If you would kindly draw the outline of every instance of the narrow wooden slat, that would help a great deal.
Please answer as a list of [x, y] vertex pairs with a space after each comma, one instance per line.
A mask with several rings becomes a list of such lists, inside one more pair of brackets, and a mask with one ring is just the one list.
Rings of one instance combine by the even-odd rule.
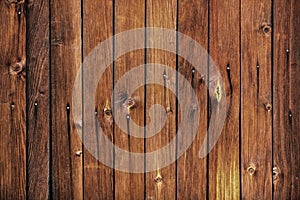
[[[178, 70], [189, 82], [193, 87], [194, 91], [198, 97], [199, 105], [200, 116], [199, 127], [195, 127], [198, 131], [193, 143], [189, 149], [177, 160], [177, 195], [178, 199], [205, 199], [207, 195], [206, 189], [207, 181], [207, 158], [199, 159], [199, 151], [207, 130], [207, 88], [202, 78], [207, 77], [207, 74], [201, 74], [197, 71], [193, 71], [193, 67], [183, 58], [179, 57], [178, 64]], [[194, 1], [183, 0], [178, 2], [179, 11], [178, 26], [178, 31], [190, 37], [201, 45], [206, 51], [208, 48], [208, 0]], [[180, 99], [186, 95], [186, 88], [187, 86], [179, 84], [178, 93], [178, 98]], [[179, 51], [185, 51], [185, 47], [180, 45], [180, 39], [179, 42]], [[187, 134], [191, 131], [192, 127], [187, 128]], [[191, 124], [195, 124], [194, 118], [191, 118]], [[192, 102], [184, 102], [189, 103], [193, 106]], [[178, 126], [181, 126], [178, 120]], [[194, 53], [191, 49], [191, 54]], [[179, 115], [178, 119], [180, 119]]]
[[[176, 137], [176, 98], [174, 94], [163, 86], [149, 84], [146, 88], [146, 112], [147, 116], [146, 120], [147, 124], [151, 123], [149, 115], [151, 106], [158, 104], [164, 107], [167, 112], [166, 121], [162, 130], [154, 136], [146, 139], [146, 153], [157, 150], [168, 144], [173, 139]], [[162, 169], [158, 167], [157, 171], [146, 173], [146, 198], [161, 199], [174, 199], [176, 196], [176, 165], [174, 163]], [[175, 0], [166, 1], [148, 0], [146, 6], [146, 27], [154, 27], [167, 28], [176, 31], [177, 4]], [[166, 65], [176, 70], [176, 55], [169, 52], [156, 49], [149, 49], [147, 52], [147, 63], [158, 63]], [[168, 74], [161, 73], [147, 67], [146, 74], [147, 72], [146, 84], [150, 77], [155, 77], [155, 80], [163, 80], [165, 84], [172, 82], [176, 83], [176, 76], [172, 76]], [[164, 118], [159, 113], [154, 113], [154, 121], [158, 122]], [[162, 38], [158, 38], [152, 35], [153, 38], [148, 38], [146, 39], [157, 43]], [[148, 160], [146, 155], [146, 162], [152, 162], [156, 163], [157, 161]], [[148, 134], [153, 134], [154, 130], [150, 129]], [[156, 159], [164, 159], [165, 154]], [[176, 42], [175, 38], [176, 36], [174, 31], [174, 37], [173, 41]]]
[[0, 42], [0, 99], [0, 155], [0, 199], [26, 199], [26, 151], [25, 145], [26, 129], [26, 75], [25, 71], [26, 57], [25, 53], [26, 43], [26, 32], [25, 1], [0, 1], [0, 17], [1, 21], [0, 34], [1, 35]]
[[271, 65], [271, 35], [272, 30], [271, 23], [271, 0], [266, 0], [260, 1], [256, 0], [252, 1], [243, 1], [241, 3], [241, 37], [242, 41], [241, 50], [241, 90], [242, 94], [241, 107], [241, 132], [241, 145], [242, 150], [241, 154], [242, 186], [242, 198], [251, 199], [269, 199], [272, 194], [272, 114]]
[[27, 20], [27, 101], [27, 152], [27, 195], [28, 199], [47, 199], [49, 192], [49, 146], [50, 104], [49, 97], [50, 93], [49, 86], [49, 8], [49, 1], [28, 1]]
[[[92, 155], [88, 150], [88, 148], [84, 148], [84, 199], [112, 199], [114, 196], [114, 184], [113, 180], [114, 170], [107, 166], [106, 166], [99, 162], [95, 156], [102, 157], [106, 155], [110, 155], [114, 152], [107, 152], [110, 151], [103, 148], [100, 149], [102, 141], [98, 140], [99, 131], [92, 135], [88, 135], [88, 127], [84, 125], [84, 138], [89, 136], [89, 140], [96, 141], [90, 148], [99, 150], [97, 155]], [[89, 54], [95, 48], [102, 42], [112, 36], [113, 32], [113, 1], [107, 0], [99, 1], [89, 0], [85, 0], [83, 7], [83, 43], [84, 59], [87, 59]], [[88, 77], [84, 76], [84, 79], [93, 79], [94, 82], [99, 80], [95, 98], [95, 110], [97, 110], [97, 117], [99, 125], [107, 137], [113, 142], [113, 126], [111, 104], [112, 100], [113, 70], [112, 65], [110, 65], [101, 77]], [[88, 118], [89, 114], [84, 112], [84, 124], [88, 124], [91, 119]], [[107, 49], [107, 54], [104, 56], [112, 57], [112, 49]], [[111, 166], [113, 161], [111, 157]]]
[[79, 122], [74, 123], [72, 115], [72, 92], [75, 79], [81, 64], [81, 5], [80, 1], [68, 1], [54, 0], [50, 2], [51, 20], [51, 77], [51, 92], [52, 132], [52, 163], [53, 185], [53, 199], [82, 199], [82, 157], [77, 155], [82, 149], [82, 144], [75, 127]]
[[[210, 2], [210, 30], [209, 37], [210, 55], [212, 59], [216, 64], [222, 75], [227, 95], [221, 98], [227, 98], [227, 117], [223, 126], [223, 130], [217, 144], [209, 155], [209, 199], [240, 199], [240, 181], [239, 177], [240, 173], [239, 152], [239, 121], [240, 99], [240, 57], [238, 56], [240, 52], [240, 0], [222, 1], [214, 0]], [[210, 126], [213, 126], [214, 122], [210, 120]]]
[[300, 6], [299, 1], [292, 0], [284, 2], [276, 0], [274, 3], [274, 57], [274, 67], [273, 71], [274, 75], [273, 84], [274, 103], [273, 146], [274, 165], [273, 168], [274, 195], [274, 199], [298, 199], [300, 195], [300, 186], [299, 182], [300, 178], [300, 158], [299, 154], [300, 148], [300, 143], [299, 126], [300, 128], [299, 113], [300, 109], [299, 104], [299, 91], [298, 86], [300, 82], [299, 73], [299, 62], [300, 58], [299, 49], [299, 23], [300, 17], [299, 12]]
[[[116, 85], [118, 81], [123, 75], [126, 75], [128, 81], [123, 85], [122, 83], [122, 91], [119, 93], [115, 93], [115, 104], [113, 108], [127, 110], [129, 105], [133, 108], [129, 110], [130, 120], [140, 126], [144, 127], [144, 78], [143, 74], [125, 74], [135, 67], [137, 67], [144, 64], [144, 49], [135, 51], [131, 52], [117, 59], [116, 62], [114, 77], [115, 83]], [[116, 9], [115, 29], [117, 34], [127, 30], [144, 27], [145, 17], [145, 4], [144, 0], [116, 0]], [[117, 171], [115, 171], [115, 195], [116, 199], [144, 199], [144, 174], [129, 173]], [[129, 133], [124, 133], [116, 124], [115, 129], [115, 145], [130, 152], [135, 152], [144, 153], [144, 138], [136, 138], [132, 136], [127, 136], [133, 131], [131, 126], [129, 128]], [[131, 41], [129, 40], [125, 43], [120, 44], [120, 41], [116, 40], [116, 45], [121, 49], [133, 44], [137, 41]], [[130, 96], [130, 92], [134, 90], [133, 85], [137, 80], [137, 76], [139, 77], [141, 88], [137, 90]], [[126, 113], [123, 117], [126, 119]], [[129, 163], [129, 166], [135, 163]], [[133, 101], [133, 105], [129, 103]], [[141, 38], [142, 42], [143, 38]]]

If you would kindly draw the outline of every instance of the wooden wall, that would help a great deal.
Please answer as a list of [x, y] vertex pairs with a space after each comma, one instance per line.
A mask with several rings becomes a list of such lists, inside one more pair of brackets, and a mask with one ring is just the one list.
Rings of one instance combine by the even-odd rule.
[[[300, 1], [296, 0], [98, 0], [0, 0], [0, 199], [269, 199], [300, 199]], [[175, 95], [163, 87], [151, 84], [141, 87], [131, 97], [127, 96], [126, 88], [123, 95], [114, 97], [115, 102], [131, 99], [137, 104], [130, 112], [132, 118], [138, 124], [144, 125], [149, 123], [148, 113], [152, 104], [160, 104], [169, 110], [166, 125], [157, 136], [141, 140], [125, 134], [113, 123], [109, 104], [113, 87], [121, 76], [138, 65], [149, 63], [161, 63], [179, 71], [192, 84], [201, 105], [200, 115], [202, 119], [194, 143], [177, 161], [166, 167], [153, 172], [141, 173], [128, 173], [112, 169], [97, 161], [87, 150], [78, 136], [76, 128], [80, 122], [74, 122], [72, 110], [72, 91], [75, 79], [82, 62], [98, 44], [115, 34], [128, 30], [145, 27], [161, 27], [179, 31], [191, 37], [205, 48], [217, 65], [224, 80], [227, 102], [227, 115], [220, 139], [207, 157], [200, 159], [198, 155], [210, 117], [210, 99], [202, 78], [209, 75], [209, 68], [206, 75], [193, 71], [193, 66], [184, 59], [169, 52], [153, 49], [134, 51], [118, 58], [105, 72], [96, 91], [95, 108], [96, 116], [103, 130], [116, 145], [126, 150], [136, 152], [151, 152], [167, 144], [176, 134], [176, 130], [180, 124], [179, 118], [180, 112]], [[152, 72], [145, 68], [144, 79]], [[151, 74], [162, 78], [161, 74]]]

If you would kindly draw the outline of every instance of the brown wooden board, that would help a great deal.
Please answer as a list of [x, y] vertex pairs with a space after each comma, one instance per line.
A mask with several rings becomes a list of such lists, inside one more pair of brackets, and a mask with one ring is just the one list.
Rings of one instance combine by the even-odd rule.
[[[121, 57], [117, 58], [115, 67], [114, 76], [115, 83], [116, 85], [122, 76], [128, 77], [126, 83], [121, 86], [122, 91], [114, 93], [114, 106], [115, 109], [124, 110], [122, 118], [126, 120], [126, 115], [129, 115], [132, 122], [142, 127], [144, 126], [144, 78], [144, 72], [138, 75], [133, 73], [127, 74], [132, 69], [144, 64], [145, 56], [144, 49], [143, 49], [130, 52]], [[144, 28], [145, 18], [145, 2], [142, 0], [117, 0], [115, 7], [115, 26], [116, 34], [122, 33], [123, 31], [132, 30], [138, 28]], [[115, 195], [116, 199], [144, 199], [144, 173], [129, 173], [116, 170], [115, 173]], [[123, 132], [116, 123], [115, 128], [115, 145], [130, 152], [144, 153], [144, 139], [135, 137], [129, 135], [134, 131], [132, 126], [124, 127], [128, 132]], [[116, 38], [115, 43], [117, 47], [116, 50], [121, 49], [134, 44], [138, 40], [128, 40], [124, 43], [117, 39]], [[137, 83], [141, 86], [137, 91], [132, 85], [138, 81], [136, 76], [138, 76], [140, 81]], [[130, 169], [132, 169], [130, 165], [134, 165], [128, 156], [127, 160], [131, 162], [126, 166]], [[144, 42], [144, 37], [140, 39]], [[129, 94], [133, 91], [133, 94]]]
[[26, 18], [25, 1], [0, 1], [0, 14], [1, 24], [0, 33], [1, 37], [0, 42], [0, 88], [1, 86], [0, 95], [0, 152], [0, 199], [26, 199], [26, 140], [26, 66]]
[[[227, 98], [227, 117], [223, 126], [223, 130], [219, 139], [216, 145], [209, 155], [209, 199], [240, 199], [240, 185], [239, 140], [239, 123], [240, 101], [240, 57], [238, 56], [240, 52], [240, 0], [222, 1], [214, 0], [210, 2], [210, 13], [209, 50], [211, 58], [214, 61], [222, 75], [225, 86], [226, 92], [222, 98]], [[210, 121], [210, 126], [214, 125], [214, 121]]]
[[81, 199], [83, 191], [82, 188], [82, 157], [80, 153], [82, 150], [82, 144], [75, 126], [80, 127], [81, 122], [74, 123], [72, 108], [72, 92], [76, 76], [81, 64], [81, 5], [80, 1], [69, 1], [68, 3], [58, 0], [54, 0], [50, 2], [51, 24], [50, 28], [51, 42], [51, 107], [52, 125], [51, 129], [52, 151], [52, 170], [53, 178], [52, 182], [53, 192], [53, 199]]
[[[160, 85], [149, 84], [146, 88], [146, 124], [151, 123], [149, 115], [151, 106], [158, 104], [164, 107], [167, 112], [166, 118], [167, 118], [162, 130], [154, 136], [146, 139], [146, 147], [145, 152], [148, 153], [159, 149], [168, 144], [176, 135], [176, 97], [171, 91]], [[161, 170], [158, 166], [156, 171], [146, 173], [146, 199], [174, 199], [176, 196], [176, 166], [174, 162]], [[146, 6], [146, 27], [156, 27], [167, 28], [176, 31], [177, 6], [177, 2], [173, 0], [171, 1], [148, 0]], [[156, 49], [147, 49], [146, 62], [149, 63], [159, 63], [170, 67], [176, 70], [176, 55], [169, 52]], [[174, 76], [153, 70], [153, 68], [146, 68], [146, 75], [147, 73], [146, 82], [153, 76], [159, 83], [158, 79], [162, 80], [167, 84], [170, 82], [176, 82], [176, 76]], [[154, 37], [146, 39], [157, 43], [161, 39], [152, 34], [147, 35], [147, 37]], [[162, 120], [163, 117], [159, 112], [154, 114], [154, 118], [156, 121]], [[173, 43], [177, 41], [175, 32], [173, 38]], [[162, 157], [154, 159], [165, 159], [166, 155], [160, 155]], [[157, 160], [149, 161], [146, 155], [146, 162], [157, 162]], [[148, 134], [153, 134], [154, 130], [150, 129]]]
[[[199, 151], [202, 143], [203, 143], [207, 129], [207, 110], [208, 106], [207, 102], [207, 88], [203, 80], [207, 75], [207, 71], [205, 74], [201, 74], [187, 61], [183, 57], [178, 57], [178, 71], [188, 80], [196, 94], [199, 102], [199, 105], [196, 111], [200, 111], [199, 127], [194, 127], [191, 125], [195, 124], [195, 118], [191, 117], [190, 125], [187, 129], [186, 134], [190, 134], [191, 130], [194, 128], [198, 129], [196, 137], [193, 142], [193, 143], [189, 148], [177, 161], [177, 199], [205, 199], [207, 196], [207, 158], [199, 159]], [[208, 51], [208, 1], [204, 0], [191, 2], [186, 0], [178, 2], [178, 31], [190, 37], [201, 45], [204, 50]], [[186, 85], [178, 84], [178, 99], [186, 95]], [[185, 51], [186, 47], [180, 44], [181, 40], [179, 38], [178, 43], [178, 51]], [[182, 125], [179, 119], [180, 119], [181, 110], [178, 110], [178, 126]], [[184, 102], [193, 107], [195, 102]], [[203, 66], [207, 69], [209, 66]], [[179, 109], [182, 106], [178, 105]], [[194, 56], [199, 56], [195, 54]]]
[[49, 67], [50, 47], [49, 28], [50, 24], [49, 11], [50, 10], [49, 1], [29, 1], [27, 7], [27, 59], [27, 126], [27, 186], [27, 199], [49, 199], [49, 179], [50, 155], [50, 145], [49, 141], [50, 137], [50, 102]]
[[[84, 140], [96, 141], [89, 148], [85, 146], [84, 151], [84, 199], [112, 199], [114, 196], [114, 170], [107, 166], [106, 166], [99, 162], [98, 157], [108, 155], [112, 166], [113, 162], [112, 152], [106, 149], [100, 148], [102, 141], [98, 138], [100, 129], [90, 130], [88, 124], [93, 120], [88, 116], [92, 116], [84, 110], [83, 128]], [[113, 35], [113, 1], [106, 0], [102, 1], [85, 0], [83, 6], [83, 42], [84, 60], [89, 58], [88, 56], [99, 44]], [[98, 85], [95, 96], [95, 113], [100, 127], [108, 138], [113, 142], [113, 133], [112, 108], [112, 102], [113, 70], [112, 65], [110, 65], [101, 77], [91, 76], [87, 77], [84, 70], [83, 75], [84, 81], [89, 81], [86, 79], [91, 79], [98, 82]], [[107, 47], [107, 54], [104, 56], [108, 58], [113, 56], [112, 51], [112, 43]], [[100, 150], [95, 154], [87, 150], [90, 148], [96, 150]], [[88, 93], [83, 97], [88, 99]], [[86, 99], [84, 99], [82, 103], [86, 104]], [[88, 88], [84, 87], [85, 93]]]
[[274, 36], [273, 40], [274, 44], [273, 49], [274, 52], [273, 57], [274, 62], [273, 75], [273, 89], [274, 109], [273, 114], [274, 118], [273, 129], [273, 148], [274, 164], [273, 169], [274, 199], [298, 199], [300, 195], [300, 186], [299, 182], [300, 178], [300, 162], [299, 150], [300, 142], [300, 133], [299, 128], [300, 124], [299, 119], [299, 86], [300, 82], [299, 73], [299, 61], [300, 57], [299, 50], [299, 23], [300, 17], [299, 12], [300, 6], [299, 1], [292, 0], [284, 2], [275, 0], [274, 3], [274, 8], [273, 12], [274, 18]]
[[241, 4], [241, 98], [241, 142], [242, 198], [251, 199], [269, 199], [272, 195], [272, 112], [271, 65], [271, 38], [272, 34], [271, 13], [271, 0], [253, 1], [242, 1]]

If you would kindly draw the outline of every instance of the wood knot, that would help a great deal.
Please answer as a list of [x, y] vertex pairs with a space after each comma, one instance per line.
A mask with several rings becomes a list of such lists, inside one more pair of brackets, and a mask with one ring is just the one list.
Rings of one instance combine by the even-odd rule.
[[172, 114], [173, 112], [171, 107], [169, 106], [167, 106], [166, 109], [166, 113], [168, 114]]
[[273, 178], [273, 182], [277, 182], [279, 180], [280, 170], [278, 167], [273, 167], [273, 172], [272, 170]]
[[270, 112], [272, 109], [272, 105], [270, 103], [266, 103], [268, 104], [265, 104], [265, 107], [268, 112]]
[[124, 102], [124, 106], [127, 107], [128, 110], [134, 109], [136, 106], [136, 100], [132, 98], [129, 98]]
[[252, 176], [254, 175], [256, 171], [256, 167], [255, 164], [252, 163], [252, 165], [251, 163], [249, 167], [247, 167], [247, 171], [251, 177]]
[[103, 112], [104, 110], [104, 115], [106, 118], [110, 118], [112, 115], [112, 111], [111, 107], [109, 103], [109, 101], [107, 98], [105, 105]]
[[110, 107], [108, 108], [105, 107], [104, 110], [104, 115], [107, 117], [111, 117], [112, 115], [112, 111]]
[[82, 151], [76, 151], [75, 155], [76, 153], [76, 156], [81, 156], [82, 155]]
[[266, 23], [263, 23], [261, 27], [260, 26], [260, 31], [265, 35], [269, 35], [272, 29], [271, 25]]
[[162, 183], [163, 179], [161, 175], [159, 174], [155, 177], [154, 182], [157, 184]]
[[24, 66], [21, 62], [17, 62], [17, 63], [11, 65], [10, 68], [10, 74], [13, 75], [20, 75], [22, 73]]

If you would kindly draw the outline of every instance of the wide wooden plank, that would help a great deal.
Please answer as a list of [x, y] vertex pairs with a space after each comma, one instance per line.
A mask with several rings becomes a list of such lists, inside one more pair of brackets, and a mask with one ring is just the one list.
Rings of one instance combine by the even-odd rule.
[[50, 106], [49, 63], [49, 40], [50, 42], [49, 33], [49, 1], [37, 0], [39, 1], [29, 1], [27, 8], [27, 71], [27, 154], [27, 195], [28, 199], [47, 199], [49, 194], [49, 160], [50, 114]]
[[0, 199], [26, 199], [26, 150], [25, 146], [26, 128], [26, 59], [25, 51], [26, 47], [26, 28], [25, 5], [25, 1], [0, 1], [0, 17], [1, 21], [0, 34], [1, 35], [0, 42], [0, 99], [0, 155]]
[[72, 92], [75, 79], [81, 64], [81, 5], [80, 1], [71, 1], [67, 2], [59, 0], [54, 0], [50, 2], [51, 12], [51, 69], [51, 100], [50, 104], [51, 108], [52, 124], [51, 130], [52, 148], [52, 174], [53, 178], [52, 183], [54, 199], [82, 199], [82, 157], [80, 152], [82, 151], [82, 143], [76, 130], [75, 125], [80, 129], [80, 121], [74, 123], [72, 109]]
[[[151, 79], [153, 79], [157, 82], [163, 81], [165, 85], [148, 84], [146, 88], [146, 112], [147, 116], [146, 120], [146, 124], [152, 123], [159, 124], [165, 117], [166, 120], [161, 131], [154, 136], [146, 139], [146, 146], [145, 153], [152, 152], [161, 148], [169, 143], [173, 139], [176, 137], [176, 97], [171, 91], [166, 88], [171, 82], [176, 83], [176, 75], [169, 74], [165, 73], [170, 70], [159, 71], [152, 68], [147, 68], [146, 73], [147, 74], [146, 83]], [[174, 163], [162, 169], [158, 166], [156, 171], [146, 173], [146, 198], [161, 199], [174, 199], [176, 196], [176, 165]], [[146, 27], [154, 27], [167, 28], [176, 31], [177, 3], [173, 0], [168, 1], [148, 0], [146, 6]], [[166, 65], [173, 69], [176, 69], [176, 55], [168, 52], [157, 49], [147, 49], [146, 62], [149, 63], [157, 63]], [[154, 113], [154, 122], [151, 122], [149, 117], [150, 109], [155, 103], [163, 106], [167, 114], [164, 116], [159, 112]], [[160, 42], [161, 38], [160, 38], [154, 34], [147, 34], [147, 41], [153, 42], [154, 44]], [[159, 163], [157, 159], [167, 159], [165, 155], [160, 155], [160, 157], [155, 160], [148, 160], [146, 155], [146, 162]], [[153, 134], [155, 132], [154, 128], [150, 129], [146, 135]], [[172, 39], [173, 43], [177, 41], [175, 31]]]
[[[211, 58], [216, 64], [222, 76], [225, 85], [226, 93], [223, 98], [227, 98], [227, 117], [223, 126], [223, 130], [217, 144], [209, 155], [209, 199], [240, 199], [240, 183], [239, 142], [239, 122], [240, 100], [240, 59], [239, 55], [240, 51], [240, 0], [221, 1], [217, 0], [214, 0], [210, 2], [210, 14], [209, 49]], [[210, 121], [210, 126], [214, 126], [214, 122]]]
[[[84, 136], [84, 140], [95, 141], [95, 143], [91, 143], [89, 147], [84, 147], [84, 199], [112, 199], [114, 196], [114, 170], [109, 167], [104, 165], [98, 161], [98, 158], [108, 155], [112, 166], [113, 162], [112, 152], [102, 147], [101, 142], [104, 142], [98, 137], [100, 128], [89, 133], [88, 123], [93, 120], [89, 118], [90, 113], [86, 113], [86, 108], [84, 111], [84, 128], [83, 132]], [[113, 32], [113, 1], [107, 0], [99, 1], [85, 0], [83, 7], [83, 43], [84, 59], [89, 59], [88, 55], [102, 42], [112, 36]], [[97, 112], [96, 117], [99, 123], [99, 126], [107, 137], [113, 142], [113, 134], [112, 103], [113, 67], [109, 66], [101, 77], [97, 77], [90, 74], [83, 73], [85, 82], [91, 79], [98, 82], [98, 86], [95, 97], [95, 111]], [[113, 54], [112, 43], [107, 48], [105, 57], [112, 58]], [[88, 99], [89, 94], [87, 92], [89, 88], [84, 88], [84, 93]], [[98, 150], [96, 154], [87, 150]], [[98, 66], [102, 68], [106, 66]]]
[[[137, 74], [128, 73], [130, 70], [144, 64], [144, 49], [130, 52], [116, 60], [114, 75], [115, 85], [124, 74], [127, 78], [126, 83], [122, 84], [120, 93], [115, 93], [114, 104], [114, 109], [125, 110], [124, 116], [118, 116], [126, 119], [126, 114], [129, 114], [131, 122], [135, 123], [143, 128], [144, 124], [144, 74], [139, 74], [138, 84], [142, 87], [135, 91], [133, 86], [137, 81]], [[127, 30], [144, 27], [145, 19], [145, 0], [118, 0], [116, 3], [115, 11], [116, 16], [115, 21], [115, 29], [117, 34]], [[128, 173], [115, 170], [115, 195], [116, 199], [144, 199], [144, 173]], [[144, 139], [131, 136], [129, 135], [134, 131], [132, 127], [122, 127], [129, 132], [123, 132], [116, 124], [115, 129], [115, 145], [130, 152], [135, 152], [144, 153]], [[115, 42], [119, 49], [123, 49], [137, 42], [129, 40], [121, 43], [117, 38]], [[130, 165], [135, 163], [128, 163], [127, 165], [130, 171]], [[138, 38], [143, 42], [144, 38]], [[130, 157], [126, 160], [130, 161]]]
[[241, 89], [241, 146], [242, 152], [241, 156], [242, 184], [242, 198], [251, 199], [267, 199], [271, 197], [272, 193], [272, 103], [271, 74], [271, 37], [272, 33], [271, 20], [271, 0], [254, 0], [252, 1], [242, 1], [241, 5]]
[[[199, 127], [192, 127], [193, 124], [196, 124], [194, 116], [190, 118], [189, 128], [187, 126], [187, 135], [194, 128], [199, 129], [193, 143], [190, 147], [177, 161], [177, 199], [205, 199], [207, 195], [207, 158], [199, 159], [199, 151], [207, 130], [207, 88], [203, 80], [204, 77], [207, 77], [207, 71], [204, 75], [195, 70], [193, 66], [183, 58], [179, 56], [178, 61], [178, 70], [189, 82], [193, 87], [195, 93], [196, 93], [199, 103], [199, 107], [196, 111], [200, 111], [200, 116]], [[203, 49], [208, 50], [208, 0], [192, 1], [184, 0], [178, 2], [179, 17], [178, 20], [178, 31], [190, 37], [201, 45]], [[186, 94], [186, 85], [178, 84], [178, 99], [183, 98]], [[185, 51], [185, 46], [180, 45], [180, 41], [179, 39], [178, 44], [179, 51]], [[191, 49], [191, 56], [199, 56], [195, 54]], [[193, 106], [195, 102], [184, 102]], [[180, 118], [180, 111], [178, 111], [178, 119]], [[179, 120], [177, 122], [179, 127], [181, 125]], [[207, 69], [208, 67], [203, 66]]]
[[274, 199], [298, 199], [300, 196], [300, 185], [299, 181], [300, 177], [299, 170], [300, 172], [300, 131], [299, 133], [300, 126], [299, 111], [300, 113], [299, 100], [299, 88], [300, 80], [299, 76], [300, 72], [299, 67], [300, 56], [299, 49], [300, 42], [299, 38], [300, 6], [300, 1], [292, 0], [284, 2], [276, 0], [274, 3], [274, 45], [273, 49], [274, 53], [273, 59], [274, 59], [273, 79], [274, 109], [273, 118], [274, 116], [273, 131], [273, 153], [274, 161], [273, 172], [274, 194]]

